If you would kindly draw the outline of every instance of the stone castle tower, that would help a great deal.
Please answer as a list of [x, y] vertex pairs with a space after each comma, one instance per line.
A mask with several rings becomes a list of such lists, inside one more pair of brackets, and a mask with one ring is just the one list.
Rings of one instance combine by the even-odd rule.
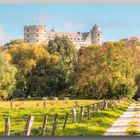
[[24, 26], [24, 42], [27, 43], [34, 43], [38, 44], [41, 43], [46, 42], [46, 26], [42, 25], [33, 25], [29, 26]]
[[91, 30], [90, 32], [91, 34], [91, 43], [94, 44], [99, 45], [97, 46], [102, 46], [102, 33], [100, 28], [99, 25], [95, 24]]

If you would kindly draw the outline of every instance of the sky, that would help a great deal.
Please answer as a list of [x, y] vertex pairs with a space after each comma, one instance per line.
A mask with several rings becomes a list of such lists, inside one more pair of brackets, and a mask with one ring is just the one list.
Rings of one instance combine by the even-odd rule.
[[137, 36], [140, 37], [140, 4], [39, 4], [41, 5], [35, 4], [22, 5], [16, 4], [9, 4], [2, 5], [1, 3], [0, 8], [0, 45], [1, 45], [14, 39], [23, 38], [23, 29], [25, 25], [33, 25], [37, 24], [42, 25], [46, 25], [49, 32], [53, 27], [56, 31], [73, 32], [88, 32], [95, 24], [99, 24], [103, 34], [103, 41], [115, 41], [119, 40], [123, 38], [129, 38], [133, 36]]

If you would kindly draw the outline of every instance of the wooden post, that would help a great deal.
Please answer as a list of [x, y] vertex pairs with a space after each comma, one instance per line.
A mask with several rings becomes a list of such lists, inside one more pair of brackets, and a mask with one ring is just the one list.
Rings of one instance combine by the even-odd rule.
[[44, 100], [43, 105], [43, 107], [46, 108], [46, 102]]
[[9, 117], [5, 119], [5, 136], [9, 136], [10, 134], [10, 117]]
[[57, 123], [58, 114], [55, 114], [54, 117], [54, 121], [52, 131], [52, 136], [54, 136], [57, 128], [57, 125], [58, 121]]
[[95, 105], [93, 103], [92, 108], [93, 116], [95, 113]]
[[13, 102], [11, 100], [10, 105], [11, 110], [13, 107]]
[[112, 102], [110, 100], [110, 109], [112, 106]]
[[90, 106], [87, 106], [87, 114], [89, 120], [90, 118]]
[[108, 103], [108, 106], [110, 109], [111, 105], [110, 100]]
[[103, 108], [107, 109], [108, 107], [108, 103], [109, 102], [105, 101], [105, 107]]
[[105, 107], [105, 101], [103, 101], [102, 104], [102, 108], [104, 111]]
[[79, 121], [82, 121], [82, 119], [84, 115], [84, 106], [81, 106], [80, 112], [80, 116]]
[[100, 110], [102, 110], [102, 102], [100, 102], [99, 105]]
[[97, 110], [98, 113], [100, 111], [99, 106], [100, 108], [100, 103], [97, 103], [96, 107], [98, 108], [96, 108]]
[[65, 129], [68, 118], [68, 113], [66, 113], [65, 120], [64, 122], [63, 129]]
[[104, 108], [104, 102], [101, 102], [101, 110], [105, 109]]
[[48, 117], [46, 114], [43, 119], [42, 132], [43, 137], [46, 133], [45, 131], [46, 129], [47, 121]]
[[79, 102], [75, 101], [75, 107], [78, 107], [78, 103]]
[[30, 136], [31, 130], [32, 125], [34, 120], [34, 116], [29, 116], [25, 127], [24, 134], [26, 136]]
[[112, 101], [110, 101], [110, 108], [112, 108]]
[[74, 107], [72, 110], [72, 122], [75, 123], [76, 121], [76, 109]]

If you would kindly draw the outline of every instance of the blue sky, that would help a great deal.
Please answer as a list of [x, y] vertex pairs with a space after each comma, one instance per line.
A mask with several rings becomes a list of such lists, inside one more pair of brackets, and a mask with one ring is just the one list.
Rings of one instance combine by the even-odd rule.
[[40, 24], [44, 24], [47, 26], [48, 30], [50, 30], [54, 27], [56, 31], [76, 32], [79, 31], [83, 32], [85, 31], [89, 31], [95, 23], [99, 24], [103, 33], [103, 41], [111, 41], [120, 40], [118, 39], [134, 36], [139, 36], [140, 38], [140, 4], [68, 4], [41, 4], [43, 5], [32, 4], [24, 5], [12, 4], [10, 5], [0, 5], [0, 44], [2, 44], [12, 39], [19, 38], [23, 38], [23, 29], [24, 25]]

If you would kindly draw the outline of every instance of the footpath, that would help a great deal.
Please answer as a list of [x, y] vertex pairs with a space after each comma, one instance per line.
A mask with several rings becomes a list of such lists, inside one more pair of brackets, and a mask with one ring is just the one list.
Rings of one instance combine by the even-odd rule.
[[121, 136], [128, 135], [127, 130], [132, 124], [134, 122], [136, 122], [136, 124], [135, 124], [138, 130], [140, 131], [140, 102], [139, 105], [135, 103], [132, 103], [120, 118], [115, 121], [112, 126], [108, 129], [104, 135], [107, 136], [118, 136], [116, 135]]

